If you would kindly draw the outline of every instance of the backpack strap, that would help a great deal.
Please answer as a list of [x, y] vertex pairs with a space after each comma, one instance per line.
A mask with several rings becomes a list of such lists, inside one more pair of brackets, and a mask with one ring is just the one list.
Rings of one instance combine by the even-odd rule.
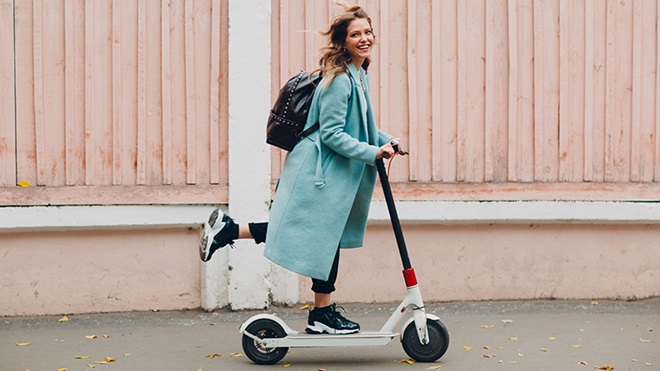
[[300, 133], [298, 135], [300, 139], [304, 138], [311, 134], [320, 128], [320, 126], [319, 122], [316, 122], [316, 123]]

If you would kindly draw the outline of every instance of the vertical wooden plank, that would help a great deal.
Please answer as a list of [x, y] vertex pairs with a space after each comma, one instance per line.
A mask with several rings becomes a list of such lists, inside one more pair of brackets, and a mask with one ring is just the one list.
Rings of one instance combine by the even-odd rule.
[[95, 132], [94, 128], [95, 116], [95, 95], [94, 91], [95, 73], [95, 63], [94, 59], [95, 55], [95, 49], [94, 51], [95, 41], [94, 4], [94, 0], [85, 0], [85, 13], [84, 17], [85, 29], [85, 103], [84, 107], [85, 117], [85, 185], [94, 185], [95, 163], [94, 157], [95, 147]]
[[656, 74], [655, 59], [656, 50], [658, 46], [655, 34], [656, 24], [656, 9], [658, 6], [658, 2], [654, 0], [641, 0], [640, 19], [639, 19], [642, 24], [639, 33], [641, 39], [640, 44], [641, 49], [640, 72], [641, 77], [640, 96], [640, 140], [639, 180], [642, 182], [652, 182], [654, 175], [654, 143], [655, 139], [654, 126], [656, 106], [655, 101], [656, 92], [654, 79]]
[[538, 181], [543, 178], [543, 151], [540, 149], [543, 142], [543, 132], [542, 127], [544, 108], [543, 92], [545, 84], [544, 83], [542, 66], [543, 64], [543, 55], [542, 51], [544, 46], [543, 33], [543, 5], [542, 0], [534, 0], [533, 4], [534, 30], [534, 59], [535, 63], [534, 76], [534, 100], [535, 104], [534, 119], [534, 141], [535, 145], [534, 160], [534, 180]]
[[568, 141], [571, 140], [569, 132], [569, 127], [570, 123], [568, 118], [570, 101], [571, 97], [569, 90], [573, 90], [574, 81], [570, 81], [568, 61], [569, 55], [569, 41], [574, 35], [569, 36], [568, 0], [559, 0], [559, 97], [560, 101], [559, 108], [559, 162], [559, 181], [568, 181], [567, 168], [571, 164], [567, 160], [569, 157]]
[[486, 1], [464, 2], [459, 0], [458, 18], [459, 26], [458, 59], [459, 70], [458, 93], [458, 126], [457, 181], [480, 182], [484, 181], [485, 103], [484, 85], [485, 81], [485, 37]]
[[122, 150], [122, 140], [123, 136], [122, 123], [123, 118], [122, 109], [122, 83], [123, 79], [122, 72], [122, 39], [121, 35], [122, 25], [122, 20], [121, 16], [122, 10], [122, 0], [113, 0], [112, 5], [112, 103], [112, 118], [113, 122], [112, 137], [112, 141], [113, 145], [112, 152], [113, 159], [112, 164], [112, 184], [117, 185], [122, 184], [121, 160]]
[[518, 171], [518, 181], [529, 182], [534, 181], [534, 111], [535, 107], [534, 94], [534, 72], [535, 68], [534, 53], [534, 16], [533, 3], [526, 0], [519, 0], [516, 14], [517, 32], [517, 47], [518, 69], [516, 107], [516, 151]]
[[640, 158], [642, 149], [640, 145], [641, 139], [640, 135], [641, 131], [641, 120], [642, 66], [642, 53], [641, 48], [642, 36], [642, 19], [641, 14], [642, 8], [642, 4], [641, 0], [634, 0], [633, 5], [632, 54], [632, 90], [631, 135], [630, 140], [631, 144], [630, 161], [630, 180], [636, 182], [640, 181]]
[[583, 181], [583, 158], [584, 150], [582, 146], [584, 134], [582, 129], [584, 125], [582, 121], [584, 117], [584, 85], [577, 82], [584, 81], [584, 63], [580, 63], [584, 57], [584, 6], [578, 6], [578, 3], [565, 0], [560, 0], [560, 42], [559, 55], [560, 85], [559, 94], [560, 98], [559, 146], [559, 180], [571, 182]]
[[508, 29], [509, 73], [508, 106], [508, 149], [507, 180], [512, 181], [517, 181], [521, 179], [520, 172], [519, 150], [520, 142], [524, 139], [519, 137], [518, 120], [518, 78], [519, 74], [518, 63], [518, 37], [519, 33], [517, 19], [517, 0], [508, 0], [507, 7]]
[[185, 46], [184, 50], [185, 58], [186, 92], [186, 122], [187, 144], [187, 184], [196, 184], [197, 180], [196, 142], [195, 93], [195, 83], [194, 78], [195, 74], [194, 67], [194, 45], [193, 41], [194, 37], [193, 22], [193, 0], [185, 0], [184, 20]]
[[161, 5], [161, 61], [162, 65], [161, 72], [161, 83], [162, 87], [161, 92], [162, 128], [162, 156], [163, 178], [163, 184], [169, 185], [172, 184], [172, 78], [171, 55], [171, 17], [170, 9], [171, 5], [171, 0], [162, 0]]
[[[653, 180], [656, 182], [660, 182], [660, 138], [657, 137], [660, 135], [660, 109], [655, 109], [655, 130], [654, 134], [655, 142], [654, 171], [654, 176]], [[660, 47], [659, 48], [656, 43], [656, 62], [655, 66], [656, 70], [655, 81], [655, 93], [656, 91], [655, 107], [660, 107], [660, 73], [657, 72], [660, 71]], [[660, 27], [656, 27], [656, 31], [655, 34], [656, 40], [660, 41]], [[656, 19], [660, 19], [660, 6], [658, 6], [656, 10]]]
[[76, 152], [75, 139], [75, 103], [76, 99], [75, 88], [75, 51], [74, 36], [75, 32], [74, 25], [75, 20], [74, 9], [74, 0], [65, 0], [64, 7], [65, 53], [65, 156], [65, 185], [74, 185], [76, 181], [75, 150]]
[[17, 183], [16, 174], [16, 120], [15, 103], [17, 98], [15, 94], [14, 49], [15, 24], [14, 15], [14, 5], [12, 0], [0, 0], [0, 48], [3, 52], [0, 55], [0, 187], [8, 187], [13, 186]]
[[606, 53], [606, 100], [605, 133], [606, 138], [605, 157], [605, 181], [614, 181], [618, 180], [614, 173], [614, 168], [613, 164], [615, 155], [613, 150], [612, 135], [615, 116], [614, 108], [615, 82], [616, 73], [615, 69], [616, 65], [616, 55], [613, 50], [614, 41], [617, 30], [615, 24], [615, 11], [616, 3], [613, 1], [607, 1], [606, 36], [608, 47]]
[[33, 15], [33, 54], [34, 68], [33, 72], [34, 80], [34, 106], [35, 128], [37, 179], [37, 185], [45, 185], [45, 142], [44, 111], [44, 80], [43, 71], [44, 67], [43, 62], [43, 0], [37, 0], [34, 2]]
[[443, 161], [442, 152], [443, 143], [442, 130], [442, 112], [441, 108], [442, 96], [441, 92], [442, 86], [442, 66], [445, 62], [442, 57], [441, 30], [441, 3], [436, 1], [431, 3], [431, 59], [434, 63], [435, 68], [432, 69], [431, 76], [431, 96], [432, 112], [431, 110], [432, 129], [431, 133], [432, 137], [432, 180], [436, 181], [442, 179], [442, 165]]
[[535, 69], [535, 108], [538, 112], [535, 116], [535, 181], [556, 181], [558, 177], [558, 120], [559, 102], [558, 85], [559, 73], [558, 56], [559, 52], [558, 39], [558, 1], [539, 1], [534, 3], [535, 9], [535, 60], [539, 67]]
[[585, 0], [585, 43], [584, 56], [585, 54], [584, 73], [585, 98], [584, 107], [584, 136], [583, 140], [584, 152], [584, 166], [583, 170], [584, 174], [583, 181], [594, 181], [593, 168], [593, 143], [594, 99], [594, 40], [594, 7], [593, 0]]
[[209, 109], [210, 115], [209, 119], [210, 137], [210, 163], [211, 165], [210, 178], [210, 184], [218, 184], [220, 179], [219, 168], [219, 125], [220, 71], [220, 15], [221, 17], [220, 0], [213, 0], [211, 11], [211, 67], [210, 98]]
[[[442, 75], [442, 81], [440, 95], [441, 115], [441, 136], [442, 140], [441, 157], [442, 175], [438, 180], [445, 182], [456, 182], [457, 170], [457, 131], [460, 123], [457, 116], [458, 88], [458, 23], [457, 18], [458, 4], [462, 0], [440, 1], [441, 9], [441, 57], [440, 71]], [[434, 105], [438, 103], [434, 100]]]
[[137, 153], [136, 184], [141, 185], [146, 184], [146, 148], [147, 142], [146, 138], [147, 124], [147, 110], [146, 106], [147, 102], [146, 79], [146, 59], [147, 27], [146, 0], [138, 0], [138, 31], [137, 40], [138, 38], [137, 57]]
[[389, 39], [389, 27], [387, 26], [389, 23], [389, 0], [381, 0], [380, 5], [380, 15], [379, 13], [381, 27], [379, 30], [380, 37], [379, 48], [380, 46], [379, 64], [380, 72], [379, 80], [380, 82], [379, 91], [380, 103], [379, 101], [380, 111], [380, 129], [386, 132], [389, 132], [389, 115], [388, 111], [389, 107]]
[[[418, 130], [419, 123], [418, 110], [419, 110], [417, 92], [418, 87], [417, 80], [417, 60], [415, 50], [417, 47], [417, 34], [415, 17], [417, 13], [416, 0], [408, 0], [407, 15], [408, 13], [407, 32], [407, 65], [408, 87], [408, 104], [409, 120], [408, 124], [409, 130], [409, 144], [411, 148], [418, 149]], [[417, 181], [418, 177], [418, 173], [419, 151], [412, 151], [408, 157], [409, 163], [409, 181]]]
[[508, 83], [507, 75], [516, 72], [512, 70], [507, 71], [508, 59], [507, 31], [506, 27], [507, 9], [507, 0], [488, 0], [486, 4], [486, 27], [485, 88], [485, 108], [484, 177], [485, 181], [492, 181], [501, 182], [507, 179], [507, 145]]
[[593, 0], [594, 28], [593, 39], [589, 42], [594, 48], [593, 52], [594, 58], [593, 65], [589, 67], [593, 69], [593, 123], [591, 127], [591, 133], [593, 149], [592, 148], [593, 182], [602, 182], [605, 178], [605, 155], [606, 137], [605, 133], [606, 121], [606, 106], [607, 102], [606, 85], [607, 78], [606, 73], [607, 47], [607, 10], [608, 6], [606, 1]]
[[467, 118], [467, 104], [466, 100], [467, 82], [467, 67], [466, 59], [468, 20], [467, 9], [468, 5], [463, 1], [458, 0], [457, 3], [457, 19], [458, 23], [457, 34], [458, 41], [457, 54], [457, 132], [456, 140], [457, 142], [457, 171], [456, 178], [458, 182], [466, 181], [467, 177], [467, 173], [466, 168], [467, 164], [466, 153], [466, 140], [468, 133], [468, 128], [466, 124]]
[[608, 1], [607, 24], [607, 102], [606, 125], [606, 157], [605, 180], [613, 182], [627, 182], [630, 178], [630, 141], [631, 95], [629, 88], [631, 83], [632, 53], [630, 42], [632, 31], [632, 6], [625, 2]]

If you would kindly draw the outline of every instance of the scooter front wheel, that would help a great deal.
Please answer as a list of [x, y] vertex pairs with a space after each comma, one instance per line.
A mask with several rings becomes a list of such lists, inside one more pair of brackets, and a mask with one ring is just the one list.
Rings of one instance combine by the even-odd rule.
[[441, 322], [436, 320], [427, 319], [427, 325], [429, 338], [429, 342], [425, 345], [420, 342], [414, 321], [407, 325], [404, 331], [403, 337], [401, 341], [405, 352], [414, 360], [420, 362], [433, 362], [443, 356], [447, 350], [449, 345], [449, 335], [447, 330]]
[[[242, 346], [245, 353], [250, 360], [257, 364], [270, 365], [277, 363], [287, 354], [289, 348], [269, 348], [265, 347], [256, 340], [244, 334], [242, 338]], [[252, 334], [257, 337], [262, 339], [267, 338], [278, 338], [285, 337], [286, 333], [280, 325], [274, 321], [267, 319], [259, 319], [247, 326], [245, 332]]]

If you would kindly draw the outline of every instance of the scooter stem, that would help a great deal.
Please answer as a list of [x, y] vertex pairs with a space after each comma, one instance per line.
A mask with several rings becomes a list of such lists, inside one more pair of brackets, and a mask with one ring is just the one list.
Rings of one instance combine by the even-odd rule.
[[402, 231], [400, 221], [396, 209], [391, 189], [383, 159], [378, 159], [376, 162], [377, 169], [385, 198], [389, 213], [397, 244], [404, 270], [404, 271], [409, 270], [412, 268]]

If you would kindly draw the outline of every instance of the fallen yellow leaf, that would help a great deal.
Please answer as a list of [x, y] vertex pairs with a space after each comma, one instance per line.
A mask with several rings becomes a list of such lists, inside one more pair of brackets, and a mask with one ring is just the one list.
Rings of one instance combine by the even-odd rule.
[[110, 337], [110, 335], [102, 335], [104, 339], [105, 337], [106, 339]]
[[552, 340], [553, 340], [553, 341], [558, 339], [555, 337], [550, 337], [547, 339]]
[[541, 348], [541, 351], [546, 352], [548, 352], [548, 349], [545, 348]]
[[483, 349], [487, 350], [491, 348], [488, 346], [483, 346]]
[[655, 364], [649, 362], [645, 362], [645, 365], [649, 367], [651, 367]]
[[96, 365], [92, 364], [87, 364], [87, 367], [92, 368], [96, 368]]
[[27, 187], [31, 186], [31, 183], [27, 181], [19, 181], [18, 183], [17, 181], [17, 186], [22, 187]]
[[577, 349], [581, 348], [581, 345], [571, 345], [571, 347]]
[[31, 342], [24, 342], [20, 343], [16, 343], [16, 347], [17, 346], [21, 347], [26, 346], [31, 344]]
[[488, 329], [490, 329], [494, 327], [494, 325], [482, 325], [481, 328]]
[[59, 322], [65, 322], [69, 321], [69, 319], [66, 315], [64, 316], [57, 321]]
[[132, 355], [131, 353], [127, 353], [122, 356], [127, 357], [128, 357]]
[[588, 365], [588, 363], [584, 361], [580, 361], [579, 363], [578, 361], [578, 365], [586, 365], [584, 366]]
[[291, 364], [289, 363], [286, 364], [285, 365], [284, 363], [283, 368], [287, 368], [291, 366]]
[[464, 346], [464, 350], [467, 351], [471, 350], [472, 348], [469, 346]]
[[442, 368], [442, 365], [438, 365], [440, 366], [435, 366], [427, 367], [426, 370], [437, 370]]
[[244, 355], [240, 353], [230, 353], [229, 356], [232, 357], [241, 357]]
[[651, 340], [640, 338], [640, 341], [643, 343], [652, 343], [653, 341]]
[[82, 356], [76, 356], [73, 358], [78, 359], [87, 359], [92, 357], [88, 355], [84, 355]]
[[415, 361], [411, 359], [402, 359], [398, 361], [400, 362], [398, 363], [406, 363], [410, 365], [416, 364], [415, 363]]
[[507, 339], [510, 340], [514, 342], [517, 342], [518, 341], [518, 337], [511, 337]]
[[309, 304], [305, 304], [305, 305], [297, 309], [300, 310], [312, 310], [313, 308], [314, 307]]
[[613, 366], [606, 365], [604, 366], [600, 366], [598, 369], [600, 370], [611, 371], [615, 369]]
[[223, 355], [216, 353], [212, 353], [214, 354], [210, 354], [205, 357], [212, 359], [213, 358], [220, 357]]
[[105, 357], [105, 359], [104, 360], [109, 363], [111, 362], [115, 362], [116, 360], [115, 358], [109, 357]]
[[85, 337], [85, 338], [90, 339], [95, 339], [99, 337], [96, 335], [88, 335], [86, 336]]
[[68, 371], [68, 369], [66, 368], [60, 368], [56, 371]]
[[523, 357], [524, 357], [524, 354], [520, 353], [518, 353], [518, 356]]

